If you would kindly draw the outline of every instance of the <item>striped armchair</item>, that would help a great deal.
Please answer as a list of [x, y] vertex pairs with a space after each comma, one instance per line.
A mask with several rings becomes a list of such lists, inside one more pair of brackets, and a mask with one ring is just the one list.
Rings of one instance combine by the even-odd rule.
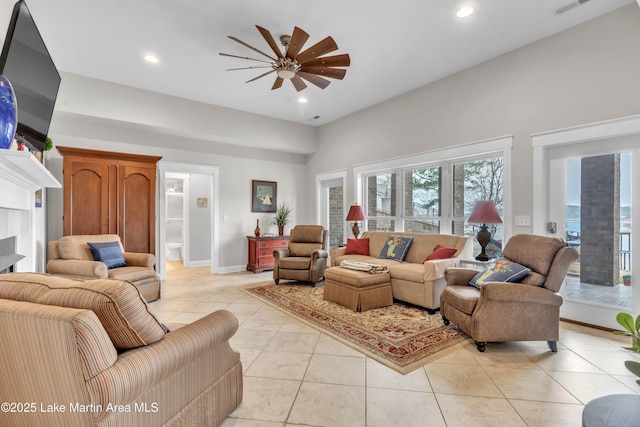
[[242, 369], [238, 353], [229, 348], [229, 340], [238, 328], [238, 320], [229, 311], [217, 311], [195, 322], [168, 333], [148, 310], [136, 287], [129, 282], [113, 280], [82, 281], [36, 273], [13, 273], [0, 275], [0, 340], [4, 349], [0, 354], [0, 395], [3, 401], [15, 406], [14, 411], [0, 411], [0, 426], [65, 425], [72, 426], [218, 426], [242, 400]]

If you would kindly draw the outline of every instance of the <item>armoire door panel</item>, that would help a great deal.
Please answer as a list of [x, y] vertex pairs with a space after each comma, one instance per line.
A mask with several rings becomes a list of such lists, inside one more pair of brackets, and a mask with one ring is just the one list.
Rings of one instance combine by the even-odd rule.
[[64, 191], [65, 204], [64, 215], [64, 235], [81, 234], [104, 234], [109, 232], [110, 205], [109, 200], [109, 170], [108, 165], [91, 163], [75, 162], [67, 167], [71, 169], [64, 176], [64, 186], [72, 191]]
[[156, 194], [155, 169], [137, 167], [133, 166], [119, 166], [119, 228], [123, 243], [128, 251], [134, 252], [155, 253], [155, 200]]

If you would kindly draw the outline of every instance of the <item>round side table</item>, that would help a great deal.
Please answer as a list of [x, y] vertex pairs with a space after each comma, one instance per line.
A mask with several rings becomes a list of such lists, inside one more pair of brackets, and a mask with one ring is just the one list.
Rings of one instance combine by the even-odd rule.
[[587, 403], [582, 414], [582, 425], [585, 427], [640, 427], [640, 395], [636, 394], [615, 394], [594, 399]]

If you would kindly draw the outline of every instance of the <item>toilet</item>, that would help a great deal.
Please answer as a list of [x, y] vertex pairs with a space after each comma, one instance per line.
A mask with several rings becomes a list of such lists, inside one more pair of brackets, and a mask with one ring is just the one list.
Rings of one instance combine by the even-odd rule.
[[166, 258], [170, 261], [179, 261], [184, 259], [183, 245], [184, 239], [184, 227], [182, 224], [182, 220], [174, 220], [167, 223], [166, 232]]
[[182, 243], [178, 242], [174, 243], [167, 243], [166, 246], [166, 256], [169, 261], [178, 261], [183, 259], [182, 252]]

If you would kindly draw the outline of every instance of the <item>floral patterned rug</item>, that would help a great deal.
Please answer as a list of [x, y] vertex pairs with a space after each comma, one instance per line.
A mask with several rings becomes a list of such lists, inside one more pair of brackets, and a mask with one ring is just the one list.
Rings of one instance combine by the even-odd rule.
[[405, 374], [462, 347], [470, 342], [469, 338], [453, 325], [445, 326], [439, 313], [430, 316], [425, 310], [397, 302], [392, 306], [375, 309], [360, 313], [334, 303], [323, 300], [323, 286], [312, 287], [307, 284], [284, 284], [276, 285], [272, 284], [245, 289], [244, 291], [266, 303], [314, 327], [398, 372]]

